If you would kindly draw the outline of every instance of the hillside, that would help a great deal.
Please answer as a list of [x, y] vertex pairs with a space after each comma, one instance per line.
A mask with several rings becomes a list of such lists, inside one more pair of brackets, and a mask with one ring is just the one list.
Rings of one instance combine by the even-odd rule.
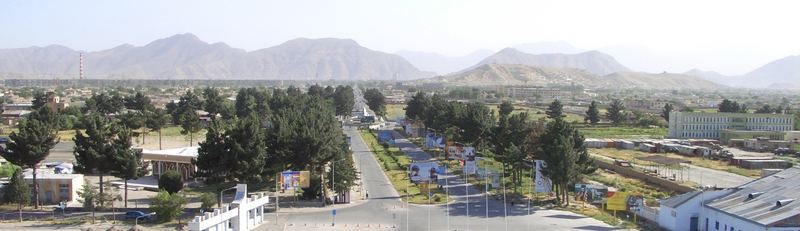
[[616, 72], [624, 71], [628, 71], [629, 69], [621, 65], [612, 57], [606, 54], [596, 51], [591, 51], [574, 54], [543, 54], [535, 55], [522, 52], [513, 48], [506, 48], [488, 57], [473, 67], [477, 67], [486, 64], [516, 64], [539, 67], [552, 68], [572, 68], [585, 70], [597, 75], [604, 75]]
[[[249, 52], [220, 43], [209, 44], [190, 34], [180, 34], [170, 37], [157, 40], [143, 46], [122, 45], [108, 50], [85, 53], [85, 73], [88, 78], [193, 79], [295, 79], [299, 80], [318, 79], [357, 80], [388, 79], [412, 79], [432, 76], [432, 73], [420, 71], [401, 57], [368, 49], [349, 39], [295, 39], [276, 46]], [[11, 78], [77, 78], [79, 52], [62, 46], [55, 45], [42, 48], [36, 47], [0, 50], [0, 77]]]
[[445, 76], [426, 80], [429, 82], [439, 82], [457, 85], [482, 86], [485, 85], [531, 85], [542, 86], [550, 84], [559, 84], [584, 83], [588, 82], [593, 83], [597, 80], [595, 76], [585, 71], [577, 69], [544, 68], [513, 64], [485, 64], [476, 68]]
[[421, 70], [435, 72], [443, 75], [458, 71], [471, 66], [479, 62], [485, 58], [493, 54], [495, 52], [488, 50], [478, 50], [463, 56], [452, 57], [430, 52], [408, 51], [405, 50], [394, 53], [409, 61], [413, 65]]
[[746, 74], [738, 78], [736, 84], [741, 86], [758, 87], [766, 87], [785, 84], [792, 84], [800, 81], [800, 55], [795, 55], [776, 60]]
[[654, 74], [638, 72], [621, 72], [603, 76], [595, 75], [584, 70], [568, 68], [545, 68], [514, 64], [485, 64], [475, 68], [450, 75], [427, 79], [422, 82], [434, 83], [442, 83], [451, 85], [468, 86], [518, 85], [538, 86], [557, 85], [568, 85], [575, 84], [593, 88], [617, 89], [634, 88], [657, 89], [718, 89], [726, 87], [698, 77], [679, 74], [666, 73], [662, 74]]
[[597, 87], [612, 88], [633, 88], [656, 89], [689, 89], [706, 90], [726, 88], [727, 87], [699, 77], [682, 74], [672, 73], [666, 73], [656, 74], [640, 72], [619, 72], [608, 75], [599, 77], [602, 82], [603, 83]]

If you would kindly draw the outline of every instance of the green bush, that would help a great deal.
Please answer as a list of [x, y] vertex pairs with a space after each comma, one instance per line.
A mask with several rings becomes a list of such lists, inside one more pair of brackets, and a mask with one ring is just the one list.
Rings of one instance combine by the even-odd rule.
[[156, 196], [149, 198], [151, 199], [150, 210], [156, 213], [157, 220], [160, 222], [168, 222], [173, 220], [181, 214], [186, 203], [186, 200], [184, 196], [176, 193], [170, 193], [162, 189]]
[[208, 192], [201, 194], [199, 198], [201, 202], [201, 206], [200, 208], [204, 211], [211, 211], [218, 201], [218, 198], [216, 194], [211, 192]]
[[178, 172], [174, 171], [168, 171], [163, 174], [159, 177], [158, 185], [160, 190], [164, 190], [172, 194], [179, 192], [183, 187], [183, 183], [182, 176]]

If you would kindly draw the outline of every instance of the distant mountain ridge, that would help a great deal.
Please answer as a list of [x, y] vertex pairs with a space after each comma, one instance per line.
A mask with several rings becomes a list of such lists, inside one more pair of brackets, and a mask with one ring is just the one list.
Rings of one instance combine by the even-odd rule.
[[[84, 65], [86, 76], [90, 78], [134, 78], [149, 79], [158, 78], [191, 79], [278, 79], [317, 80], [335, 79], [339, 80], [412, 79], [434, 76], [433, 73], [420, 71], [403, 58], [398, 56], [365, 48], [352, 40], [327, 38], [319, 39], [309, 39], [303, 38], [291, 40], [279, 45], [250, 52], [231, 47], [224, 43], [208, 44], [192, 34], [181, 34], [157, 40], [143, 46], [121, 45], [107, 50], [84, 53]], [[0, 77], [15, 78], [62, 76], [66, 78], [77, 78], [79, 66], [78, 62], [79, 52], [62, 46], [53, 45], [46, 47], [35, 47], [11, 49], [0, 49]]]
[[628, 68], [620, 64], [612, 57], [606, 54], [596, 51], [589, 51], [576, 54], [541, 54], [537, 55], [525, 53], [513, 48], [506, 48], [488, 57], [469, 69], [487, 64], [517, 64], [537, 67], [552, 68], [569, 68], [582, 69], [597, 75], [604, 75], [617, 72], [629, 71]]
[[593, 88], [618, 89], [638, 88], [649, 89], [721, 89], [726, 87], [698, 77], [681, 74], [664, 73], [660, 74], [654, 74], [638, 72], [619, 72], [607, 75], [596, 75], [585, 70], [572, 68], [558, 68], [538, 67], [516, 64], [499, 64], [489, 63], [474, 68], [450, 75], [420, 80], [424, 82], [433, 82], [467, 86], [510, 86], [514, 85], [537, 86], [560, 85], [570, 85], [577, 84]]

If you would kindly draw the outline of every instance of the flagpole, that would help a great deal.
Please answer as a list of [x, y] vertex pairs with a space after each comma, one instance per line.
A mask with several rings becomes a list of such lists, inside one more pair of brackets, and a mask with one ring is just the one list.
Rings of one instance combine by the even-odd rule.
[[486, 231], [489, 231], [489, 221], [488, 223], [489, 217], [489, 210], [488, 203], [489, 195], [488, 191], [489, 179], [489, 174], [488, 170], [487, 163], [484, 163], [485, 181], [485, 215], [486, 227]]
[[[449, 177], [445, 176], [445, 183], [446, 199], [446, 214], [447, 226], [447, 230], [450, 230], [450, 226], [449, 209], [449, 187], [448, 178]], [[444, 173], [447, 174], [448, 165], [445, 161], [445, 169]]]
[[504, 180], [505, 174], [505, 169], [503, 166], [502, 171], [501, 182], [503, 190], [503, 199], [504, 215], [505, 231], [509, 230], [508, 229], [507, 214], [507, 205], [508, 207], [506, 200], [506, 188]]

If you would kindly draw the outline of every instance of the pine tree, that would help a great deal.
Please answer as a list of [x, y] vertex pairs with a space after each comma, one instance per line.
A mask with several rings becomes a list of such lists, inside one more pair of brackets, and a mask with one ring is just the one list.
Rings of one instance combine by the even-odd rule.
[[373, 88], [365, 90], [364, 97], [369, 108], [375, 112], [379, 116], [385, 116], [386, 112], [386, 106], [385, 97], [379, 89]]
[[507, 117], [513, 112], [514, 108], [513, 104], [512, 103], [508, 101], [505, 101], [501, 103], [499, 107], [499, 114], [501, 118], [503, 117]]
[[559, 119], [563, 117], [563, 106], [560, 101], [556, 99], [549, 105], [547, 110], [546, 111], [547, 117], [551, 119]]
[[209, 87], [203, 90], [203, 99], [204, 97], [203, 105], [203, 109], [207, 112], [212, 119], [215, 119], [217, 115], [219, 115], [225, 111], [225, 103], [226, 99], [221, 95], [218, 89]]
[[593, 172], [595, 169], [592, 165], [592, 160], [583, 142], [584, 138], [579, 132], [568, 123], [562, 120], [556, 120], [549, 123], [546, 129], [540, 138], [541, 150], [539, 158], [545, 161], [547, 165], [543, 170], [543, 174], [551, 179], [558, 195], [558, 200], [569, 205], [568, 194], [569, 185], [578, 182], [583, 175]]
[[197, 167], [196, 176], [205, 178], [207, 182], [220, 182], [224, 181], [228, 175], [229, 171], [233, 169], [228, 153], [229, 149], [225, 141], [225, 137], [223, 125], [218, 121], [215, 120], [208, 123], [206, 136], [204, 141], [200, 142], [198, 152], [198, 157], [192, 160], [193, 164]]
[[[53, 125], [32, 117], [28, 119], [21, 121], [19, 125], [19, 132], [12, 132], [9, 137], [10, 141], [7, 145], [7, 149], [0, 149], [0, 156], [12, 163], [19, 166], [32, 169], [34, 192], [34, 205], [38, 210], [39, 204], [39, 194], [37, 176], [38, 165], [50, 154], [50, 150], [58, 143], [57, 132]], [[49, 111], [46, 106], [38, 110]]]
[[430, 105], [430, 98], [423, 92], [419, 92], [412, 97], [412, 98], [407, 104], [405, 111], [406, 118], [413, 120], [421, 121], [424, 120], [426, 111], [427, 111]]
[[596, 101], [592, 101], [587, 110], [586, 113], [585, 121], [588, 121], [590, 124], [595, 125], [600, 121], [600, 114], [598, 108], [597, 102]]
[[197, 95], [193, 91], [189, 90], [182, 96], [181, 96], [174, 113], [172, 117], [176, 118], [182, 129], [181, 134], [189, 136], [189, 140], [190, 146], [194, 146], [193, 137], [194, 134], [200, 131], [202, 125], [197, 111], [201, 109], [202, 103]]
[[110, 164], [113, 159], [114, 150], [113, 141], [115, 134], [112, 128], [115, 125], [105, 117], [95, 113], [85, 117], [84, 123], [86, 127], [85, 134], [78, 129], [73, 139], [75, 144], [73, 153], [76, 161], [74, 168], [78, 173], [89, 174], [95, 173], [99, 175], [100, 187], [100, 194], [104, 194], [104, 176], [109, 174], [115, 166]]
[[131, 145], [130, 138], [131, 134], [130, 130], [126, 128], [122, 128], [117, 132], [117, 136], [113, 141], [113, 157], [111, 162], [115, 167], [111, 174], [124, 180], [124, 207], [127, 208], [128, 181], [130, 180], [137, 179], [145, 174], [145, 169], [142, 167], [141, 152], [131, 149], [132, 143]]
[[353, 90], [351, 86], [347, 85], [347, 86], [341, 85], [337, 86], [333, 96], [334, 102], [336, 115], [341, 116], [347, 116], [351, 115], [355, 103]]
[[88, 180], [84, 180], [84, 182], [80, 190], [77, 192], [79, 197], [77, 201], [82, 204], [82, 208], [85, 210], [88, 210], [92, 212], [92, 223], [96, 222], [95, 221], [95, 215], [96, 209], [100, 206], [100, 202], [103, 198], [100, 198], [100, 193], [97, 192], [97, 187], [92, 185]]
[[31, 196], [30, 195], [31, 191], [22, 174], [22, 169], [16, 169], [11, 178], [9, 183], [6, 187], [4, 191], [3, 197], [5, 202], [10, 203], [17, 203], [18, 207], [19, 215], [19, 221], [22, 222], [22, 210], [24, 206], [30, 203]]
[[606, 115], [609, 120], [611, 120], [614, 125], [619, 125], [623, 123], [625, 121], [626, 117], [625, 112], [624, 113], [625, 108], [622, 102], [618, 99], [613, 99], [607, 110], [607, 111]]

